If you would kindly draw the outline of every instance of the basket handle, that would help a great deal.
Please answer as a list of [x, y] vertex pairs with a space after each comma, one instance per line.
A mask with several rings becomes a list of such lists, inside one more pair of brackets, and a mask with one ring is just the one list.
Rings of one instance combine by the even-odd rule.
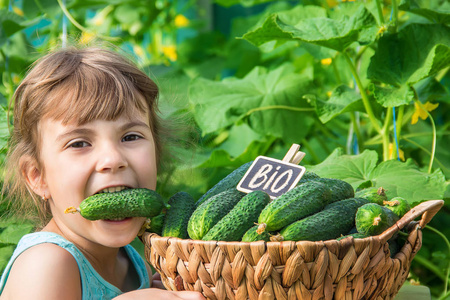
[[429, 200], [424, 202], [423, 202], [414, 207], [409, 211], [399, 220], [391, 227], [382, 233], [380, 236], [382, 238], [386, 237], [389, 238], [397, 231], [402, 229], [415, 219], [420, 216], [422, 216], [421, 220], [419, 221], [419, 225], [422, 229], [426, 226], [441, 208], [445, 202], [442, 200]]

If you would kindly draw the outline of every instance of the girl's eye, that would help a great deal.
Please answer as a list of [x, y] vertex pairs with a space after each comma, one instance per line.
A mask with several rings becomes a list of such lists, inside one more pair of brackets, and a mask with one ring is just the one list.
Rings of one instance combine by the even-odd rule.
[[142, 138], [142, 137], [136, 134], [129, 134], [125, 136], [122, 139], [122, 141], [126, 142], [129, 141], [134, 141]]
[[89, 145], [90, 144], [84, 141], [76, 141], [72, 143], [69, 146], [69, 148], [79, 148], [88, 147]]

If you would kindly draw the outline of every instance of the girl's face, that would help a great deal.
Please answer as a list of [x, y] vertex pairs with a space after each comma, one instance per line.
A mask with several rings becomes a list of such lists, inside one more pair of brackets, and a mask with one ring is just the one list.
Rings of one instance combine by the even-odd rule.
[[82, 125], [63, 125], [60, 121], [45, 119], [40, 122], [39, 128], [41, 143], [41, 162], [44, 172], [40, 180], [44, 191], [49, 199], [54, 221], [65, 236], [70, 240], [79, 244], [95, 243], [108, 247], [120, 247], [129, 243], [135, 238], [143, 223], [144, 218], [129, 218], [119, 221], [110, 221], [106, 220], [90, 221], [85, 219], [79, 214], [65, 214], [64, 210], [70, 206], [78, 207], [82, 200], [98, 192], [113, 191], [125, 188], [146, 188], [155, 190], [157, 173], [155, 146], [147, 114], [136, 111], [131, 119], [123, 116], [113, 121], [98, 120]]

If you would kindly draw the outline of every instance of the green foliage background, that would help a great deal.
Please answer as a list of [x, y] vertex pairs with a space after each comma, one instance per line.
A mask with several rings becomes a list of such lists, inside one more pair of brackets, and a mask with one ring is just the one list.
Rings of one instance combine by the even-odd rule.
[[[434, 299], [449, 297], [450, 233], [450, 179], [449, 125], [450, 5], [448, 1], [405, 0], [329, 1], [218, 0], [214, 1], [170, 0], [1, 0], [0, 5], [0, 145], [2, 162], [6, 153], [10, 126], [7, 113], [13, 93], [31, 63], [47, 51], [71, 41], [75, 43], [90, 43], [92, 39], [105, 40], [125, 50], [161, 87], [161, 109], [163, 117], [192, 125], [181, 132], [183, 141], [194, 141], [194, 147], [189, 143], [181, 143], [173, 150], [179, 159], [168, 165], [159, 176], [158, 190], [165, 198], [183, 189], [198, 198], [222, 178], [242, 164], [262, 155], [281, 159], [293, 143], [300, 144], [306, 156], [301, 163], [320, 175], [343, 179], [352, 184], [355, 189], [368, 186], [382, 186], [387, 189], [388, 197], [403, 196], [413, 205], [429, 199], [445, 199], [445, 205], [425, 230], [422, 249], [412, 263], [411, 279], [430, 287]], [[33, 230], [33, 225], [5, 215], [0, 221], [0, 269], [4, 268], [17, 242], [22, 235]], [[0, 211], [6, 212], [9, 208], [2, 206]]]

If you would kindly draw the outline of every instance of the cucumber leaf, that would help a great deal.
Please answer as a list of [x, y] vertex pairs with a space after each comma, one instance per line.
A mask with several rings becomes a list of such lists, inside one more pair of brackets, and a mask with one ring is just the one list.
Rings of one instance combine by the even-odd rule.
[[444, 0], [441, 6], [435, 7], [425, 7], [437, 2], [431, 1], [421, 1], [420, 6], [417, 1], [411, 0], [402, 0], [399, 5], [399, 9], [407, 11], [421, 16], [429, 20], [434, 23], [440, 23], [445, 24], [450, 22], [450, 2]]
[[408, 105], [413, 101], [414, 97], [414, 93], [410, 86], [403, 85], [398, 88], [394, 87], [382, 87], [374, 84], [370, 84], [369, 88], [374, 97], [377, 101], [380, 104], [384, 107], [395, 107], [403, 105]]
[[22, 23], [24, 23], [24, 19], [20, 16], [4, 8], [0, 10], [0, 46], [4, 44], [8, 39], [11, 36], [15, 33], [25, 28]]
[[314, 96], [310, 95], [303, 96], [308, 99], [309, 103], [310, 101], [316, 109], [317, 114], [322, 123], [326, 123], [335, 117], [346, 112], [353, 111], [360, 111], [365, 112], [360, 95], [356, 93], [356, 91], [345, 85], [341, 85], [334, 90], [331, 96], [327, 101], [323, 101], [318, 99]]
[[34, 229], [34, 225], [30, 223], [21, 223], [17, 222], [13, 222], [11, 223], [5, 228], [3, 230], [0, 234], [0, 243], [11, 244], [17, 244], [22, 236], [29, 233]]
[[276, 0], [215, 0], [214, 2], [220, 5], [225, 7], [229, 7], [234, 5], [238, 5], [239, 4], [245, 7], [248, 7], [253, 6], [259, 4], [275, 1]]
[[9, 131], [8, 122], [7, 112], [0, 106], [0, 149], [3, 149], [7, 147], [7, 143], [10, 135]]
[[202, 130], [204, 135], [227, 128], [236, 123], [245, 122], [256, 132], [260, 134], [283, 138], [289, 142], [300, 139], [305, 136], [314, 117], [306, 112], [313, 111], [311, 107], [301, 96], [306, 93], [310, 80], [307, 76], [294, 73], [294, 67], [290, 64], [285, 64], [271, 71], [261, 67], [256, 67], [242, 79], [232, 77], [226, 78], [221, 81], [215, 81], [199, 78], [193, 80], [189, 89], [189, 100], [193, 107], [194, 117], [197, 123]]
[[[354, 42], [358, 42], [362, 45], [370, 43], [375, 39], [378, 30], [376, 26], [376, 20], [370, 12], [366, 9], [364, 5], [358, 5], [352, 16], [340, 15], [340, 19], [335, 19], [323, 17], [316, 17], [308, 11], [300, 12], [300, 11], [295, 14], [283, 12], [273, 14], [266, 19], [263, 25], [243, 35], [243, 38], [257, 46], [273, 40], [289, 41], [294, 40], [310, 43], [325, 47], [342, 52]], [[309, 8], [300, 6], [297, 10], [305, 10]], [[318, 15], [319, 11], [315, 13]]]
[[437, 24], [412, 24], [395, 34], [386, 34], [379, 39], [378, 48], [369, 65], [367, 75], [369, 79], [389, 84], [398, 87], [402, 85], [411, 85], [433, 74], [450, 65], [450, 28], [446, 26]]
[[441, 170], [437, 170], [431, 174], [420, 171], [413, 161], [409, 159], [405, 162], [401, 162], [396, 160], [390, 160], [377, 164], [378, 158], [378, 154], [372, 150], [366, 150], [362, 153], [358, 155], [344, 155], [342, 149], [338, 148], [326, 159], [322, 163], [312, 166], [306, 166], [307, 169], [312, 171], [323, 177], [328, 177], [341, 179], [350, 183], [355, 189], [363, 185], [367, 188], [369, 180], [374, 187], [382, 187], [386, 189], [386, 193], [389, 199], [396, 196], [400, 196], [408, 200], [410, 204], [415, 205], [422, 201], [434, 199], [443, 199], [446, 187], [445, 178]]

